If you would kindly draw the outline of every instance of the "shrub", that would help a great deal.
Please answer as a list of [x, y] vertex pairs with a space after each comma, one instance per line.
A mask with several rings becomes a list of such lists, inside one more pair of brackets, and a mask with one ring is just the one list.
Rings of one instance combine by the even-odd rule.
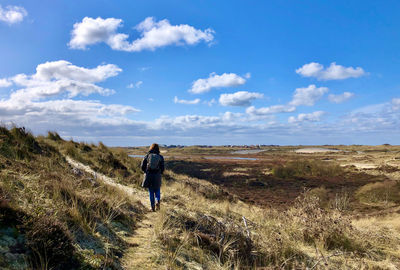
[[316, 196], [318, 199], [320, 206], [324, 208], [328, 206], [329, 202], [328, 190], [324, 187], [319, 187], [310, 190], [309, 193], [312, 196]]
[[350, 196], [348, 191], [344, 188], [342, 188], [341, 191], [335, 194], [335, 198], [334, 199], [331, 203], [332, 208], [333, 208], [339, 211], [343, 211], [348, 210], [350, 203]]
[[351, 236], [357, 234], [353, 226], [352, 226], [350, 218], [344, 216], [336, 211], [328, 211], [320, 207], [319, 198], [307, 192], [306, 192], [297, 198], [294, 207], [287, 212], [286, 215], [288, 222], [293, 222], [299, 225], [299, 230], [301, 233], [305, 242], [316, 245], [322, 244], [326, 250], [339, 249], [347, 251], [356, 251], [363, 252], [364, 250], [357, 239], [352, 239]]
[[343, 172], [342, 168], [339, 165], [315, 160], [295, 160], [288, 163], [284, 165], [279, 165], [273, 168], [272, 172], [274, 176], [281, 178], [306, 177], [306, 176], [323, 177], [331, 177], [341, 175]]
[[390, 202], [398, 202], [400, 193], [400, 184], [395, 181], [384, 181], [382, 182], [370, 183], [363, 186], [357, 190], [356, 195], [360, 202], [368, 204], [387, 204]]

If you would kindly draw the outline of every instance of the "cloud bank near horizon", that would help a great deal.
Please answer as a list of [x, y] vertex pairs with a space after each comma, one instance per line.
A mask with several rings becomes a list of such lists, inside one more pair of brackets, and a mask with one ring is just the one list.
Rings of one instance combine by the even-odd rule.
[[[324, 120], [328, 112], [320, 110], [293, 115], [301, 106], [312, 107], [328, 93], [329, 88], [312, 85], [295, 89], [291, 100], [284, 104], [256, 107], [251, 105], [253, 100], [265, 98], [263, 93], [243, 91], [221, 94], [219, 100], [220, 106], [244, 107], [243, 112], [224, 111], [216, 115], [189, 114], [172, 116], [164, 114], [150, 121], [135, 120], [135, 114], [140, 113], [140, 109], [128, 105], [116, 104], [107, 104], [86, 97], [96, 95], [107, 96], [115, 93], [114, 89], [105, 88], [101, 84], [107, 80], [120, 74], [123, 70], [115, 64], [103, 64], [90, 68], [77, 66], [65, 60], [40, 63], [33, 74], [19, 74], [6, 78], [0, 78], [0, 86], [4, 88], [17, 87], [16, 91], [11, 91], [7, 99], [0, 99], [0, 122], [7, 124], [14, 123], [28, 127], [34, 131], [43, 133], [49, 130], [58, 130], [64, 137], [95, 138], [105, 140], [122, 136], [133, 137], [142, 142], [155, 139], [172, 142], [172, 138], [178, 138], [185, 142], [199, 142], [213, 137], [223, 140], [240, 142], [243, 135], [258, 139], [258, 143], [263, 143], [263, 137], [273, 138], [275, 143], [280, 139], [286, 142], [290, 142], [287, 136], [303, 136], [303, 139], [316, 134], [334, 136], [348, 136], [352, 134], [372, 134], [392, 130], [400, 125], [400, 98], [395, 98], [378, 106], [370, 106], [345, 114], [342, 118], [329, 122]], [[221, 75], [211, 74], [205, 88], [210, 90], [214, 87], [231, 87], [244, 84], [249, 76], [242, 76], [232, 73], [225, 73]], [[329, 95], [327, 99], [334, 103], [341, 103], [353, 97], [353, 93], [345, 92], [338, 95]], [[198, 98], [191, 100], [179, 99], [176, 95], [173, 103], [200, 106], [204, 103]], [[286, 122], [278, 120], [284, 114], [289, 114]], [[208, 103], [216, 103], [212, 100]]]

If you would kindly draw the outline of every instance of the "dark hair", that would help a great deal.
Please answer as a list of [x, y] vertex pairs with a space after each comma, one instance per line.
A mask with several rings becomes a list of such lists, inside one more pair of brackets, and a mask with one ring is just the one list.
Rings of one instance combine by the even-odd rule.
[[159, 146], [157, 143], [153, 143], [149, 148], [149, 151], [154, 151], [152, 152], [160, 153]]

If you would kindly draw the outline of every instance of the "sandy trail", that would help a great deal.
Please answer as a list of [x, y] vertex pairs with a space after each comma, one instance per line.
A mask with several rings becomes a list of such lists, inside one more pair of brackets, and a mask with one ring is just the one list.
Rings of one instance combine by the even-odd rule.
[[[157, 219], [157, 213], [153, 212], [149, 210], [143, 217], [141, 221], [137, 225], [137, 227], [133, 235], [123, 238], [129, 245], [129, 247], [124, 254], [122, 261], [123, 268], [128, 270], [141, 269], [159, 269], [162, 267], [154, 262], [153, 255], [151, 252], [157, 249], [154, 244], [155, 236], [154, 225]], [[129, 196], [132, 196], [140, 201], [143, 205], [148, 206], [149, 202], [148, 193], [145, 191], [136, 189], [117, 183], [111, 178], [105, 175], [96, 172], [88, 166], [74, 160], [69, 157], [66, 157], [67, 162], [72, 166], [93, 175], [97, 179], [108, 185], [112, 186], [121, 190]]]

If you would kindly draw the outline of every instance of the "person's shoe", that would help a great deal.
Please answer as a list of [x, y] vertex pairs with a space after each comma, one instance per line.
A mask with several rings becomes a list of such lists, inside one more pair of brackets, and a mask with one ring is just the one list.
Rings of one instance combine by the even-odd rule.
[[156, 210], [159, 211], [160, 209], [160, 204], [159, 200], [156, 204]]
[[155, 206], [153, 205], [151, 205], [152, 211], [155, 212], [156, 210], [155, 211]]

